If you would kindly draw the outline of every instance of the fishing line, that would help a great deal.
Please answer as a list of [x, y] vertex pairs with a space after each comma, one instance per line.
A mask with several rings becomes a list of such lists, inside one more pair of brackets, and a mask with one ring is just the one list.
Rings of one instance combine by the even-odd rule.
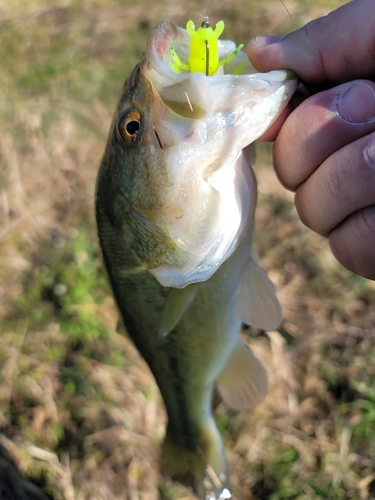
[[[206, 22], [208, 26], [210, 26], [209, 21], [208, 13], [211, 6], [214, 0], [210, 0], [206, 11], [206, 15], [204, 16], [196, 12], [195, 13], [197, 16], [202, 17], [205, 21], [202, 22], [202, 28], [205, 22]], [[205, 40], [206, 52], [206, 76], [209, 76], [209, 44], [208, 40]], [[188, 100], [190, 106], [190, 101], [188, 98]]]
[[210, 0], [210, 1], [207, 8], [206, 13], [206, 15], [203, 15], [197, 12], [194, 12], [197, 16], [202, 18], [206, 20], [208, 22], [209, 20], [208, 13], [212, 3], [213, 3], [214, 0]]
[[288, 9], [283, 0], [280, 0], [280, 1], [284, 7], [287, 12], [290, 19], [293, 25], [294, 23], [294, 21]]
[[207, 21], [208, 19], [208, 12], [210, 8], [212, 3], [213, 3], [213, 0], [210, 0], [209, 4], [207, 8], [206, 15]]

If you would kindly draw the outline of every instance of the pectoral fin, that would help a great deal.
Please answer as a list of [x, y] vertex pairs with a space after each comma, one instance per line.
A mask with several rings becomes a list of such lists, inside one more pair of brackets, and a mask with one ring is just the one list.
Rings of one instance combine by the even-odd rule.
[[174, 288], [170, 288], [164, 308], [158, 332], [161, 337], [166, 336], [177, 324], [195, 297], [199, 287], [199, 283], [195, 283], [180, 289]]
[[280, 304], [276, 295], [276, 290], [274, 285], [257, 262], [257, 256], [254, 249], [252, 255], [245, 267], [239, 283], [238, 298], [238, 306], [241, 319], [245, 324], [266, 330], [274, 330], [278, 328], [282, 320], [282, 312]]
[[263, 365], [253, 354], [248, 346], [239, 338], [238, 343], [226, 367], [217, 380], [218, 389], [226, 404], [236, 410], [252, 409], [263, 401], [267, 393], [268, 387], [268, 381], [267, 372]]

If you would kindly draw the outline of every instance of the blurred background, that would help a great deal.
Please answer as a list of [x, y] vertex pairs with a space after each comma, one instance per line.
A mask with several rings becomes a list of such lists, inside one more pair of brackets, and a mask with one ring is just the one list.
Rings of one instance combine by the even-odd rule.
[[[205, 15], [207, 6], [200, 1], [90, 0], [0, 0], [0, 452], [0, 482], [29, 480], [41, 490], [28, 483], [29, 498], [53, 498], [57, 500], [145, 500], [190, 498], [188, 490], [162, 480], [158, 472], [158, 459], [166, 419], [158, 390], [147, 368], [124, 333], [117, 331], [118, 314], [104, 273], [97, 240], [93, 209], [95, 180], [120, 86], [143, 52], [149, 32], [157, 21], [166, 20], [184, 26], [188, 19], [199, 20], [198, 14]], [[285, 319], [279, 332], [244, 331], [246, 339], [269, 370], [270, 394], [255, 412], [235, 414], [220, 403], [215, 419], [225, 441], [235, 496], [241, 500], [322, 499], [375, 499], [375, 335], [375, 284], [353, 275], [334, 261], [326, 241], [304, 228], [297, 218], [292, 195], [280, 186], [272, 170], [271, 145], [259, 144], [256, 171], [260, 189], [256, 223], [256, 240], [263, 265], [278, 288]], [[256, 34], [284, 34], [346, 2], [329, 0], [214, 0], [209, 10], [210, 22], [226, 21], [225, 37], [244, 44]]]

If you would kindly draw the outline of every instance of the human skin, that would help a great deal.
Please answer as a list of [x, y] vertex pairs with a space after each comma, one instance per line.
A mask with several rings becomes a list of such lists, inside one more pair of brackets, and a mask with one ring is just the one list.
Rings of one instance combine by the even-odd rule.
[[354, 0], [326, 16], [313, 21], [297, 31], [280, 38], [274, 37], [258, 37], [250, 41], [247, 48], [250, 60], [256, 69], [263, 72], [278, 69], [291, 69], [299, 76], [302, 84], [300, 93], [272, 128], [263, 136], [262, 140], [275, 140], [273, 153], [275, 170], [282, 184], [287, 188], [295, 192], [295, 204], [300, 218], [304, 224], [319, 234], [327, 237], [333, 254], [342, 265], [353, 272], [369, 279], [375, 280], [375, 8], [375, 0]]

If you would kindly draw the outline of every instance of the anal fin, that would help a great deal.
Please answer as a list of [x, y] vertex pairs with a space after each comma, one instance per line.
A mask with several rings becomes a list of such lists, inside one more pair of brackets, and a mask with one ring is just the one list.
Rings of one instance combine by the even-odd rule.
[[227, 365], [224, 370], [217, 379], [217, 383], [218, 389], [224, 400], [227, 405], [237, 411], [253, 408], [263, 401], [267, 394], [268, 388], [268, 381], [267, 372], [264, 366], [254, 355], [246, 344], [245, 345], [239, 337], [237, 345]]

